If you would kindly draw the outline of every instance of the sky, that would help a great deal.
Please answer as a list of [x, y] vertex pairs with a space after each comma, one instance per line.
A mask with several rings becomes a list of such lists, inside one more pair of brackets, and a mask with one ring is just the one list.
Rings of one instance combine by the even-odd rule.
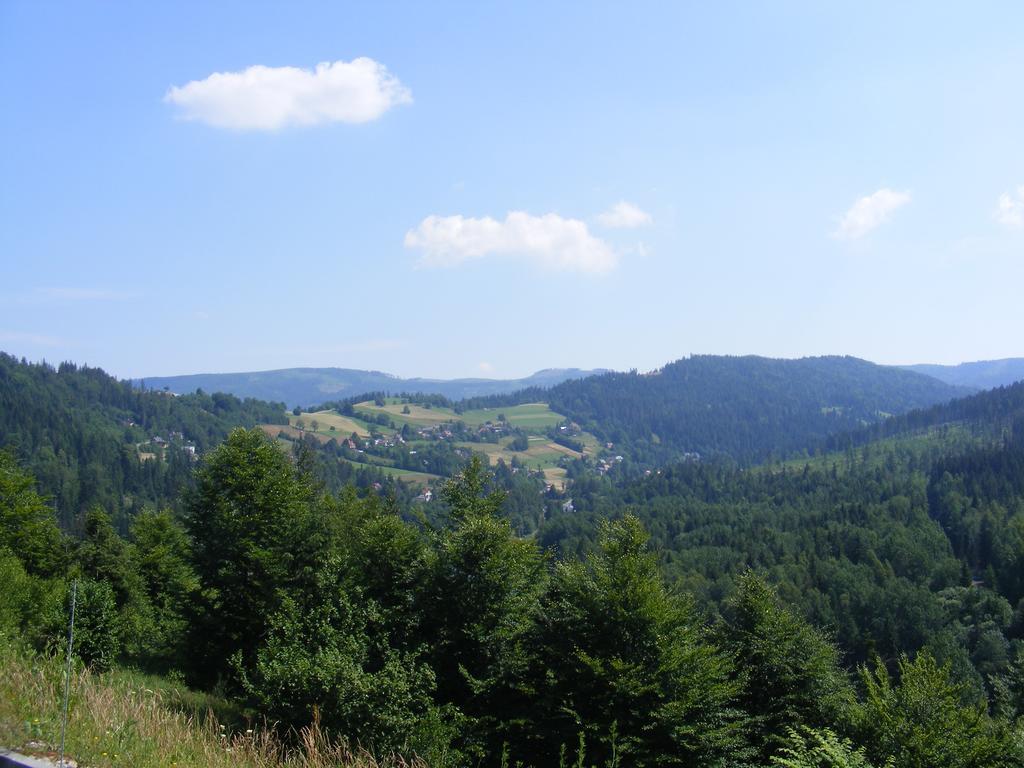
[[121, 377], [330, 366], [377, 369], [403, 376], [510, 378], [548, 367], [651, 369], [689, 354], [852, 355], [883, 363], [956, 362], [1024, 355], [1024, 44], [1024, 5], [1018, 2], [470, 3], [1, 2], [0, 13], [0, 349], [32, 360], [88, 362]]

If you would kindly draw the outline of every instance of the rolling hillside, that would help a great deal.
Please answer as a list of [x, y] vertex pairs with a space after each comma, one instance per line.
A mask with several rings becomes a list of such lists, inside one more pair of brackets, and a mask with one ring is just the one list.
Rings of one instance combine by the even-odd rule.
[[[290, 440], [313, 438], [328, 446], [332, 440], [341, 445], [340, 458], [357, 465], [368, 465], [391, 472], [400, 479], [421, 485], [440, 481], [443, 475], [454, 473], [470, 453], [484, 454], [492, 467], [502, 462], [541, 472], [547, 482], [563, 486], [567, 476], [561, 460], [596, 455], [601, 448], [593, 435], [575, 432], [569, 441], [556, 442], [551, 433], [566, 419], [543, 403], [525, 403], [498, 409], [483, 408], [456, 412], [452, 407], [412, 403], [398, 398], [387, 398], [378, 402], [368, 400], [350, 404], [349, 415], [330, 409], [287, 414], [289, 426], [263, 425], [269, 435]], [[351, 438], [357, 447], [344, 450]]]
[[919, 434], [936, 428], [959, 426], [973, 433], [983, 435], [992, 440], [997, 440], [1024, 425], [1024, 381], [1011, 385], [988, 390], [927, 408], [917, 409], [876, 424], [848, 433], [834, 435], [826, 441], [826, 445], [833, 450], [868, 444], [881, 439]]
[[985, 389], [1008, 385], [1024, 379], [1024, 358], [1008, 358], [998, 360], [967, 362], [956, 365], [946, 365], [924, 364], [902, 366], [904, 369], [922, 373], [950, 384]]
[[712, 610], [721, 610], [724, 599], [749, 567], [770, 575], [786, 598], [820, 626], [830, 627], [848, 659], [861, 660], [924, 648], [957, 665], [956, 678], [977, 697], [992, 689], [992, 678], [1009, 674], [1024, 660], [1019, 612], [1024, 610], [1024, 386], [1023, 382], [904, 414], [831, 441], [834, 451], [809, 459], [740, 470], [726, 462], [688, 462], [666, 466], [645, 478], [609, 489], [580, 483], [574, 489], [574, 511], [549, 517], [538, 533], [538, 540], [556, 551], [576, 553], [590, 550], [604, 520], [630, 512], [649, 530], [669, 574], [694, 592]]
[[281, 403], [267, 403], [220, 393], [174, 397], [161, 392], [142, 392], [98, 369], [63, 363], [56, 369], [44, 363], [31, 364], [0, 352], [0, 449], [10, 450], [33, 472], [43, 493], [49, 495], [63, 525], [74, 528], [87, 508], [99, 503], [117, 518], [146, 504], [165, 504], [176, 498], [183, 484], [189, 481], [195, 458], [219, 444], [233, 427], [249, 427], [268, 422], [285, 422]]
[[823, 357], [789, 360], [758, 357], [692, 356], [669, 364], [651, 374], [613, 373], [562, 383], [544, 392], [527, 390], [507, 399], [513, 403], [545, 398], [553, 410], [563, 413], [605, 441], [620, 445], [636, 459], [651, 464], [665, 463], [691, 452], [704, 456], [725, 455], [746, 463], [810, 448], [825, 437], [881, 421], [892, 415], [950, 400], [971, 391], [913, 372], [878, 365], [851, 357]]

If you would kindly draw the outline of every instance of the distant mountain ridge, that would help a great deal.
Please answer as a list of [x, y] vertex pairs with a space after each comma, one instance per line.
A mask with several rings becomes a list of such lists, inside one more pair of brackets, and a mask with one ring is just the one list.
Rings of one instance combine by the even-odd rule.
[[857, 429], [883, 420], [888, 416], [930, 406], [974, 393], [974, 389], [951, 385], [926, 375], [850, 357], [831, 356], [794, 359], [697, 355], [670, 363], [650, 374], [615, 373], [564, 382], [545, 391], [531, 390], [493, 399], [491, 405], [542, 400], [603, 440], [626, 448], [624, 452], [649, 465], [669, 463], [686, 454], [727, 455], [741, 462], [755, 462], [807, 448], [830, 435]]
[[899, 366], [903, 369], [925, 374], [948, 384], [986, 389], [1009, 385], [1024, 379], [1024, 358], [1008, 358], [995, 360], [967, 362], [955, 365], [922, 364]]
[[525, 378], [507, 379], [464, 378], [460, 379], [401, 378], [384, 372], [341, 368], [291, 368], [256, 372], [200, 374], [144, 378], [131, 381], [135, 386], [181, 394], [191, 393], [201, 388], [204, 392], [224, 392], [240, 397], [250, 397], [262, 400], [284, 402], [290, 407], [297, 406], [308, 407], [369, 392], [440, 394], [452, 400], [504, 394], [535, 387], [546, 388], [571, 380], [610, 372], [606, 369], [585, 370], [574, 368], [543, 369]]

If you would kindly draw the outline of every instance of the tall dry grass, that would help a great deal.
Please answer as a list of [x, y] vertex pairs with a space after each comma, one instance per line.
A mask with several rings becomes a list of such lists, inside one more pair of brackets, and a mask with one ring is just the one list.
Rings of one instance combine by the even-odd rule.
[[[294, 745], [285, 745], [269, 727], [255, 727], [229, 733], [209, 711], [204, 715], [189, 714], [180, 707], [181, 697], [173, 688], [147, 687], [145, 678], [119, 671], [98, 675], [82, 668], [73, 673], [66, 753], [81, 766], [104, 768], [127, 766], [134, 768], [220, 768], [427, 768], [422, 762], [394, 756], [383, 759], [329, 740], [316, 725], [301, 730]], [[0, 643], [0, 746], [38, 753], [55, 750], [59, 735], [63, 689], [63, 669], [54, 659], [27, 654]]]

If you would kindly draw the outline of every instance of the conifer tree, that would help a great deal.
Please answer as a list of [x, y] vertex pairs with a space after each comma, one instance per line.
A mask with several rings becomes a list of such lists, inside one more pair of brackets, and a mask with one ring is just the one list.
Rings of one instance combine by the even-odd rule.
[[545, 584], [544, 558], [534, 543], [515, 536], [507, 520], [497, 516], [504, 496], [499, 492], [486, 492], [487, 472], [476, 455], [464, 471], [443, 487], [442, 495], [450, 511], [451, 524], [435, 533], [426, 589], [421, 595], [425, 640], [429, 637], [432, 666], [437, 673], [438, 701], [458, 707], [470, 720], [465, 748], [478, 754], [495, 753], [505, 741], [516, 741], [531, 702], [521, 684], [533, 654], [527, 638], [534, 624]]
[[764, 761], [774, 752], [787, 728], [841, 726], [847, 721], [853, 700], [852, 686], [840, 665], [838, 650], [822, 632], [782, 604], [772, 588], [753, 572], [746, 572], [738, 581], [736, 591], [725, 607], [726, 622], [720, 627], [723, 640], [735, 657], [737, 669], [744, 683], [741, 700], [744, 709], [752, 718], [752, 737]]
[[585, 561], [559, 562], [545, 603], [538, 641], [542, 649], [542, 705], [535, 723], [546, 752], [544, 759], [553, 761], [562, 745], [572, 745], [579, 733], [586, 745], [586, 764], [620, 760], [622, 765], [645, 766], [686, 765], [736, 765], [745, 758], [744, 720], [735, 703], [740, 690], [729, 656], [711, 642], [690, 600], [665, 588], [654, 556], [647, 548], [648, 536], [634, 516], [602, 527], [598, 551]]

